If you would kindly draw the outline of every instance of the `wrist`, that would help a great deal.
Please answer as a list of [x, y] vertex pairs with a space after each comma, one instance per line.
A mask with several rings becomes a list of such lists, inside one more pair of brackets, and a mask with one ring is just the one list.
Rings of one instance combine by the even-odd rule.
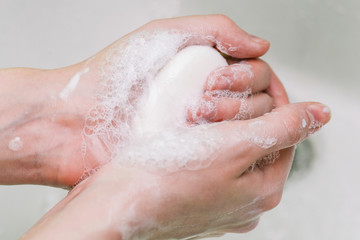
[[41, 182], [43, 178], [45, 178], [43, 169], [44, 165], [38, 156], [39, 152], [34, 147], [34, 143], [37, 139], [31, 139], [29, 130], [38, 131], [36, 126], [40, 116], [44, 109], [45, 102], [42, 94], [38, 92], [42, 90], [33, 86], [46, 71], [40, 70], [21, 68], [7, 69], [0, 71], [0, 79], [2, 87], [0, 90], [0, 96], [4, 100], [0, 102], [0, 145], [1, 151], [0, 162], [2, 170], [0, 177], [1, 184], [10, 184], [33, 183]]
[[19, 184], [28, 183], [61, 186], [67, 185], [78, 179], [60, 179], [59, 171], [61, 170], [64, 158], [81, 158], [81, 133], [86, 112], [86, 106], [81, 105], [78, 100], [71, 101], [71, 96], [67, 96], [67, 99], [62, 99], [60, 94], [68, 82], [80, 66], [80, 64], [68, 68], [53, 70], [39, 70], [19, 68], [0, 70], [0, 78], [1, 84], [0, 95], [3, 100], [0, 104], [0, 147], [1, 151], [0, 164], [3, 170], [0, 176], [0, 184]]

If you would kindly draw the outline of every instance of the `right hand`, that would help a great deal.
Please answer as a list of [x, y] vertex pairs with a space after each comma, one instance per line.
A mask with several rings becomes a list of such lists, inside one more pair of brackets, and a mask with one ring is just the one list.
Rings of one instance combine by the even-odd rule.
[[[274, 110], [269, 114], [251, 120], [226, 122], [214, 125], [199, 126], [200, 130], [224, 140], [214, 155], [215, 159], [209, 167], [192, 171], [186, 170], [170, 173], [151, 173], [145, 170], [125, 168], [114, 161], [106, 165], [72, 190], [69, 195], [38, 222], [23, 239], [50, 239], [64, 239], [133, 239], [179, 239], [196, 235], [205, 236], [230, 232], [246, 232], [255, 227], [259, 219], [260, 214], [276, 206], [281, 199], [283, 188], [291, 166], [294, 151], [293, 147], [330, 120], [330, 115], [327, 107], [321, 104], [309, 102], [285, 105]], [[279, 158], [272, 164], [247, 170], [260, 159], [279, 150]]]

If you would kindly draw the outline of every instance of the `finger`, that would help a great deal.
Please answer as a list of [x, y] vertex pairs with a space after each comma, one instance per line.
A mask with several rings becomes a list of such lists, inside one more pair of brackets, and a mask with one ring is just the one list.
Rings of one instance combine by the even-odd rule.
[[272, 99], [269, 95], [264, 93], [260, 93], [253, 96], [248, 97], [244, 98], [220, 97], [220, 98], [204, 95], [203, 99], [200, 102], [200, 106], [192, 111], [190, 109], [188, 115], [188, 120], [192, 122], [199, 122], [206, 121], [217, 122], [227, 120], [243, 120], [252, 118], [260, 116], [271, 111], [273, 107], [273, 103]]
[[269, 87], [271, 76], [271, 71], [269, 66], [263, 61], [259, 59], [254, 59], [252, 60], [242, 61], [239, 63], [219, 68], [212, 72], [209, 76], [205, 85], [205, 90], [209, 91], [214, 90], [225, 90], [238, 91], [242, 92], [250, 88], [252, 93], [255, 93], [263, 91]]
[[158, 20], [153, 21], [139, 29], [141, 30], [156, 30], [171, 29], [172, 31], [176, 30], [182, 33], [190, 35], [185, 45], [185, 46], [194, 45], [210, 45], [215, 47], [222, 52], [234, 58], [254, 58], [262, 56], [266, 53], [270, 46], [269, 42], [260, 38], [250, 35], [239, 27], [229, 18], [223, 15], [207, 15], [205, 16], [191, 16], [175, 18], [172, 19]]
[[266, 93], [268, 93], [273, 99], [274, 103], [274, 107], [279, 107], [284, 105], [289, 104], [289, 100], [286, 92], [284, 87], [279, 79], [274, 72], [270, 69], [270, 80], [268, 88], [266, 89]]
[[216, 116], [210, 121], [216, 122], [226, 120], [242, 120], [259, 117], [271, 111], [273, 107], [273, 102], [271, 97], [265, 93], [261, 93], [250, 97], [245, 99], [231, 98], [220, 98], [216, 100]]
[[229, 98], [220, 98], [216, 100], [216, 114], [211, 121], [216, 122], [226, 120], [243, 120], [261, 116], [271, 111], [273, 106], [273, 102], [271, 97], [264, 93], [262, 93], [245, 99]]

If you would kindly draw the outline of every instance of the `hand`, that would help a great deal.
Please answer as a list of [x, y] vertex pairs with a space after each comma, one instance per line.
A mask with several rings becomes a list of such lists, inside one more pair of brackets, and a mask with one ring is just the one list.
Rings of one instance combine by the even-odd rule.
[[[268, 42], [251, 36], [239, 28], [230, 20], [223, 16], [197, 16], [182, 18], [154, 21], [142, 27], [111, 45], [93, 57], [81, 63], [61, 69], [53, 70], [36, 70], [22, 69], [4, 70], [0, 72], [0, 79], [14, 79], [10, 83], [4, 84], [0, 94], [10, 101], [2, 103], [1, 109], [7, 113], [7, 117], [2, 119], [1, 125], [5, 127], [2, 132], [2, 169], [9, 169], [0, 173], [0, 182], [4, 184], [32, 183], [66, 187], [71, 187], [96, 169], [110, 160], [115, 146], [123, 141], [129, 128], [128, 109], [134, 107], [130, 103], [135, 101], [139, 94], [136, 84], [130, 88], [132, 92], [121, 100], [126, 104], [115, 107], [110, 105], [104, 100], [107, 95], [120, 96], [116, 91], [127, 83], [121, 76], [136, 76], [131, 80], [138, 81], [143, 79], [141, 75], [132, 75], [132, 67], [138, 63], [141, 68], [146, 70], [145, 74], [153, 74], [164, 65], [166, 61], [180, 49], [193, 44], [198, 44], [214, 46], [230, 57], [238, 59], [246, 59], [262, 56], [270, 46]], [[239, 118], [238, 112], [242, 105], [249, 106], [252, 98], [253, 114], [243, 115], [244, 119], [254, 116], [258, 116], [272, 109], [274, 101], [271, 90], [271, 80], [270, 68], [260, 60], [246, 60], [253, 70], [254, 78], [243, 75], [238, 63], [215, 71], [209, 79], [204, 96], [205, 100], [215, 102], [214, 112], [199, 112], [198, 117], [214, 121], [228, 120]], [[218, 90], [241, 91], [251, 86], [250, 98], [226, 98], [211, 94]], [[9, 143], [18, 137], [22, 141], [23, 149], [14, 151], [8, 148]], [[169, 38], [173, 41], [171, 46], [158, 49], [153, 59], [147, 55], [149, 49], [163, 46]], [[229, 88], [221, 82], [219, 76], [228, 77]], [[119, 81], [124, 85], [110, 85]], [[110, 102], [119, 100], [112, 97]], [[141, 58], [145, 54], [147, 58]]]
[[[245, 232], [255, 227], [261, 213], [274, 207], [279, 203], [293, 157], [293, 146], [328, 122], [330, 117], [328, 108], [318, 103], [300, 103], [281, 106], [269, 114], [251, 120], [237, 121], [199, 126], [185, 134], [199, 138], [204, 133], [216, 136], [221, 144], [217, 151], [209, 156], [205, 154], [206, 158], [215, 158], [209, 167], [193, 171], [184, 170], [172, 173], [155, 174], [144, 170], [125, 168], [114, 161], [106, 165], [71, 191], [68, 196], [46, 215], [22, 239], [63, 239], [64, 237], [72, 239], [180, 239], [192, 236], [205, 236], [227, 232]], [[279, 158], [272, 164], [248, 170], [259, 160], [279, 150]], [[204, 151], [200, 151], [199, 159], [203, 157]]]
[[[140, 237], [155, 239], [181, 238], [196, 235], [219, 233], [233, 231], [237, 232], [248, 231], [256, 225], [259, 216], [262, 212], [274, 207], [280, 200], [282, 191], [291, 163], [293, 152], [293, 145], [304, 139], [307, 135], [329, 120], [328, 109], [322, 105], [311, 103], [304, 103], [279, 107], [268, 115], [245, 121], [235, 121], [194, 127], [180, 134], [178, 139], [185, 137], [189, 139], [203, 139], [192, 150], [198, 160], [211, 162], [208, 167], [192, 171], [183, 170], [172, 173], [160, 172], [151, 172], [139, 169], [126, 168], [118, 164], [129, 157], [125, 154], [117, 156], [117, 160], [107, 164], [94, 174], [71, 191], [68, 196], [46, 215], [24, 238], [29, 240], [33, 237], [39, 239], [72, 237], [76, 239], [113, 239], [129, 239]], [[281, 84], [268, 67], [266, 67], [269, 76], [268, 87], [259, 87], [259, 93], [264, 91], [271, 97], [276, 107], [287, 103], [286, 95]], [[255, 53], [250, 50], [239, 51], [220, 40], [206, 38], [205, 43], [215, 42], [223, 50], [232, 56], [242, 58], [244, 52], [253, 58]], [[212, 135], [212, 139], [218, 139], [216, 151], [202, 151], [202, 145], [207, 138], [201, 138], [204, 133]], [[212, 90], [214, 85], [221, 89], [224, 85], [209, 80], [206, 90]], [[234, 117], [234, 112], [223, 116], [215, 116], [210, 118], [230, 119]], [[269, 165], [258, 160], [275, 160], [270, 157], [277, 158], [274, 164]], [[216, 35], [221, 39], [227, 35], [228, 31], [221, 34], [221, 29]], [[179, 20], [169, 20], [172, 26], [178, 26]], [[229, 20], [225, 19], [231, 30], [236, 28]], [[149, 29], [162, 24], [155, 22], [148, 25]], [[188, 39], [188, 42], [200, 42], [205, 39]], [[236, 78], [232, 78], [234, 89], [242, 87], [236, 87]], [[193, 21], [203, 19], [196, 16]], [[254, 82], [255, 87], [263, 84]], [[188, 24], [193, 29], [194, 24]], [[182, 19], [186, 22], [190, 19]]]

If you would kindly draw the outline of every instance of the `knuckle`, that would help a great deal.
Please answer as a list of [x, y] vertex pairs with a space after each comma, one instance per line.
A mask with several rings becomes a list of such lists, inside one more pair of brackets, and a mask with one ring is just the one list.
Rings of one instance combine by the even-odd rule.
[[259, 68], [264, 69], [268, 69], [268, 70], [270, 69], [270, 65], [265, 61], [261, 59], [253, 59], [249, 60], [246, 60], [249, 62], [255, 65], [255, 64], [258, 65]]
[[300, 141], [303, 137], [303, 135], [301, 129], [302, 123], [302, 119], [299, 115], [299, 114], [296, 110], [292, 108], [288, 108], [286, 112], [286, 117], [282, 119], [282, 125], [283, 125], [287, 135], [288, 139], [292, 141], [292, 142], [296, 142]]
[[271, 69], [269, 65], [264, 61], [260, 59], [253, 59], [251, 60], [246, 60], [246, 62], [252, 66], [252, 71], [254, 72], [255, 80], [257, 81], [261, 81], [262, 83], [261, 85], [265, 87], [268, 87], [270, 83], [271, 75]]
[[156, 27], [161, 24], [163, 20], [161, 19], [156, 19], [152, 20], [144, 25], [146, 26], [144, 27], [151, 27], [149, 28], [153, 27]]
[[256, 68], [259, 73], [261, 79], [266, 82], [267, 85], [271, 84], [270, 83], [271, 73], [271, 69], [269, 65], [269, 64], [264, 61], [259, 59], [259, 62], [256, 63], [258, 64], [257, 68]]
[[266, 62], [262, 60], [260, 60], [260, 65], [263, 72], [264, 77], [265, 77], [270, 80], [271, 73], [271, 69], [270, 65]]
[[230, 25], [234, 25], [234, 23], [231, 18], [230, 19], [227, 15], [221, 14], [218, 14], [214, 15], [214, 16], [218, 22], [222, 23], [223, 24]]
[[267, 112], [271, 112], [271, 111], [274, 107], [274, 101], [272, 97], [270, 95], [266, 94], [265, 94], [264, 98], [265, 98], [264, 102], [265, 100], [264, 108], [265, 108], [264, 110], [267, 114]]
[[267, 198], [265, 202], [264, 201], [264, 205], [263, 207], [265, 211], [268, 211], [274, 208], [279, 205], [280, 202], [282, 197], [282, 193], [280, 192], [276, 192], [278, 193], [273, 194]]
[[270, 94], [265, 93], [261, 93], [262, 95], [261, 96], [263, 97], [263, 101], [266, 103], [268, 103], [269, 102], [272, 106], [273, 100], [272, 96], [268, 95]]

